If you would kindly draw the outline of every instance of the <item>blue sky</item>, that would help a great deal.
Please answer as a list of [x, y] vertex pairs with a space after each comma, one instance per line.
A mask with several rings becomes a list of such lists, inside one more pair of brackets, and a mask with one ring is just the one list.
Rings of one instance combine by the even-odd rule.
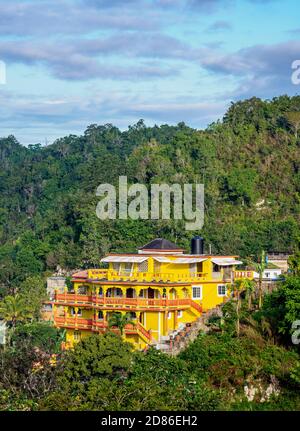
[[300, 87], [291, 83], [291, 62], [300, 58], [300, 10], [298, 0], [137, 0], [42, 0], [0, 1], [0, 60], [6, 63], [7, 84], [0, 86], [0, 136], [14, 135], [23, 144], [53, 142], [56, 138], [71, 134], [81, 134], [90, 123], [111, 123], [123, 129], [143, 118], [147, 125], [184, 122], [193, 127], [202, 128], [221, 117], [231, 101], [255, 96], [269, 98], [283, 94], [300, 94]]

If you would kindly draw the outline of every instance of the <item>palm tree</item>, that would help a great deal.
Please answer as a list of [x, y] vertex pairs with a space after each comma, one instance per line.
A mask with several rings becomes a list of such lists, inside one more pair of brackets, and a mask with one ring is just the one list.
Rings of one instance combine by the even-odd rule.
[[22, 298], [18, 295], [14, 296], [6, 296], [0, 304], [0, 316], [7, 324], [10, 328], [15, 328], [18, 323], [24, 322], [33, 318], [33, 314], [31, 309], [25, 304]]
[[236, 315], [237, 319], [236, 324], [236, 331], [238, 338], [240, 334], [240, 313], [241, 301], [240, 296], [241, 292], [245, 290], [245, 280], [241, 279], [236, 279], [232, 285], [230, 287], [235, 295], [236, 297]]
[[131, 320], [131, 316], [129, 312], [124, 315], [118, 312], [119, 313], [113, 313], [109, 320], [108, 324], [110, 328], [113, 327], [117, 327], [120, 331], [121, 336], [123, 336], [125, 326], [129, 324], [134, 326], [135, 324], [136, 323]]
[[251, 310], [252, 306], [252, 297], [253, 293], [255, 290], [255, 282], [252, 280], [248, 279], [244, 279], [243, 281], [245, 290], [246, 292], [246, 297], [248, 301], [248, 310]]
[[262, 304], [263, 293], [262, 290], [262, 282], [263, 274], [265, 270], [267, 267], [265, 251], [262, 251], [261, 254], [260, 258], [260, 262], [249, 261], [249, 263], [259, 275], [258, 288], [258, 294], [259, 300], [258, 307], [261, 308]]

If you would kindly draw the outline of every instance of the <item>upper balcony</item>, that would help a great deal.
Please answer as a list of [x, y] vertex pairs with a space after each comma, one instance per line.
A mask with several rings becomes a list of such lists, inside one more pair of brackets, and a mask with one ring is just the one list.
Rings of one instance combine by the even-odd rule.
[[158, 282], [169, 283], [177, 283], [194, 282], [205, 281], [209, 280], [208, 274], [203, 272], [135, 272], [117, 271], [106, 269], [92, 269], [88, 271], [88, 279], [93, 280], [121, 281], [142, 282], [153, 282], [160, 283]]

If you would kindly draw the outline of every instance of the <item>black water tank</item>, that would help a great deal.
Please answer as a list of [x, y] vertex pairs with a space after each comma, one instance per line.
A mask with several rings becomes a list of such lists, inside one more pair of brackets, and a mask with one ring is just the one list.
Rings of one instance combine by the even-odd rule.
[[192, 238], [191, 243], [191, 254], [196, 254], [196, 255], [200, 254], [204, 254], [204, 240], [203, 238], [199, 236], [196, 236]]

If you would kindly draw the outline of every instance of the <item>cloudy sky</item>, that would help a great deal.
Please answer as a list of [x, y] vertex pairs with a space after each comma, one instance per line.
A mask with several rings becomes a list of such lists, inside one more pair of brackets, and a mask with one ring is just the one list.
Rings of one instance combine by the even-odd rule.
[[300, 87], [291, 83], [291, 63], [300, 57], [300, 13], [299, 0], [69, 0], [0, 0], [0, 60], [6, 64], [6, 84], [0, 84], [0, 136], [14, 134], [22, 144], [53, 142], [56, 138], [70, 134], [81, 134], [90, 123], [112, 123], [123, 129], [143, 118], [148, 125], [168, 123], [172, 125], [184, 120], [191, 127], [201, 128], [222, 117], [230, 101], [254, 96], [269, 98], [285, 93], [292, 95], [300, 93]]

